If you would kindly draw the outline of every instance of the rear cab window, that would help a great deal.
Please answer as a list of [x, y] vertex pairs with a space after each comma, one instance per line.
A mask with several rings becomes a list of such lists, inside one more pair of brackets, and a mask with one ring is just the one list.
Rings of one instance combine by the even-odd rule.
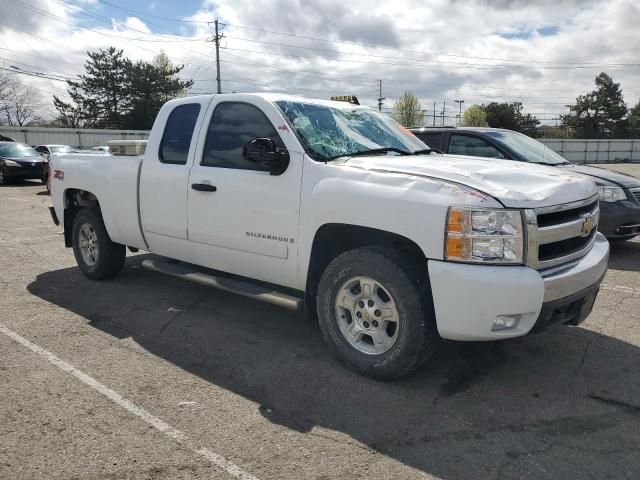
[[169, 115], [166, 123], [159, 149], [159, 160], [163, 163], [170, 164], [185, 165], [187, 161], [195, 126], [200, 110], [200, 104], [195, 103], [191, 104], [182, 104], [175, 107]]

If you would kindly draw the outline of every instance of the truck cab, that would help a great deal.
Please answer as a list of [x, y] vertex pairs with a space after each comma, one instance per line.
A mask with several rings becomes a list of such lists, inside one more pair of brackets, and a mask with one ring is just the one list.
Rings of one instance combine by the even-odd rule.
[[593, 181], [583, 176], [513, 161], [498, 166], [488, 159], [461, 157], [454, 161], [434, 152], [390, 118], [364, 106], [276, 94], [228, 94], [190, 97], [167, 102], [158, 114], [143, 155], [79, 155], [55, 158], [52, 167], [52, 213], [64, 225], [66, 245], [73, 248], [79, 267], [90, 279], [112, 278], [123, 268], [126, 248], [147, 251], [172, 260], [144, 260], [143, 267], [306, 312], [308, 317], [318, 321], [330, 349], [348, 366], [376, 378], [397, 378], [413, 372], [435, 354], [440, 339], [484, 341], [513, 338], [556, 324], [581, 322], [589, 314], [606, 268], [609, 244], [596, 230], [599, 212], [598, 193]]

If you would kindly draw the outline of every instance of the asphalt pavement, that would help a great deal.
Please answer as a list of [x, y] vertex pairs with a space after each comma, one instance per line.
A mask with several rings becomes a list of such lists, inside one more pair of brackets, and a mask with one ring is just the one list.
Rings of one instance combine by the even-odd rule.
[[[143, 270], [139, 264], [147, 255], [129, 255], [124, 272], [112, 281], [92, 282], [80, 274], [70, 249], [65, 249], [61, 228], [53, 225], [46, 208], [50, 200], [41, 184], [29, 182], [0, 188], [0, 479], [317, 479], [406, 479], [431, 478], [472, 480], [495, 479], [640, 479], [640, 240], [613, 244], [609, 271], [591, 316], [579, 327], [560, 327], [512, 341], [480, 344], [448, 343], [426, 369], [412, 378], [394, 382], [377, 382], [346, 370], [327, 353], [318, 327], [283, 309]], [[640, 165], [624, 165], [629, 172], [640, 176]]]

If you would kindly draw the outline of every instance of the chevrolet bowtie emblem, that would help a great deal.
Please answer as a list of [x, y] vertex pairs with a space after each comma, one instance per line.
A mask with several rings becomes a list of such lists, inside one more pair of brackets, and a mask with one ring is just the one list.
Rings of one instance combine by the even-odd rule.
[[595, 219], [593, 215], [589, 213], [583, 216], [583, 221], [581, 229], [582, 236], [587, 236], [591, 234], [591, 233], [594, 229], [596, 225]]

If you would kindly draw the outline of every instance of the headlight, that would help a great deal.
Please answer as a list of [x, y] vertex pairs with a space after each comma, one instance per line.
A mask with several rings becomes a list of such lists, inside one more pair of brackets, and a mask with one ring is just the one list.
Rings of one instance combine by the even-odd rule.
[[523, 224], [521, 211], [517, 210], [468, 208], [464, 207], [450, 207], [448, 212], [445, 239], [445, 259], [450, 261], [484, 263], [509, 264], [523, 264], [524, 241]]
[[599, 197], [600, 201], [609, 202], [613, 202], [621, 200], [626, 200], [627, 196], [622, 188], [617, 186], [598, 186], [599, 193]]
[[20, 167], [21, 165], [17, 162], [10, 160], [4, 160], [4, 162], [5, 166], [12, 167]]

